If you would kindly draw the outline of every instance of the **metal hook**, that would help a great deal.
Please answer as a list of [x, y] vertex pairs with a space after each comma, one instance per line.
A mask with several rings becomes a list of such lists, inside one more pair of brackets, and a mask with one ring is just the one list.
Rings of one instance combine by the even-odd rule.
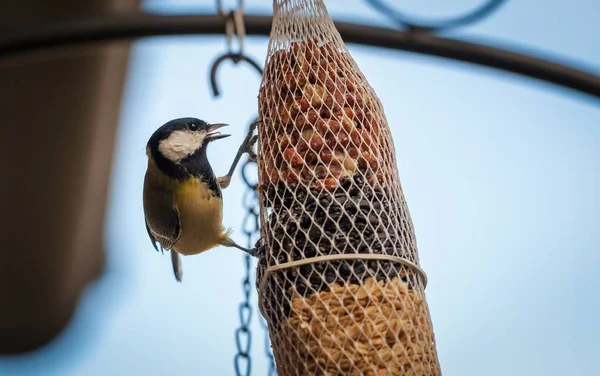
[[211, 85], [214, 97], [218, 97], [220, 94], [216, 76], [217, 75], [217, 71], [222, 62], [226, 60], [232, 60], [234, 64], [238, 64], [240, 61], [244, 61], [248, 63], [262, 76], [263, 70], [260, 65], [250, 58], [240, 53], [233, 53], [229, 52], [222, 55], [214, 61], [211, 69], [210, 76]]
[[[225, 17], [225, 26], [227, 45], [227, 49], [229, 53], [232, 53], [233, 49], [233, 40], [236, 27], [235, 25], [234, 16], [234, 12], [232, 11], [226, 16]], [[240, 43], [240, 54], [242, 49], [241, 44], [241, 40]]]
[[[225, 14], [222, 2], [222, 0], [216, 0], [216, 4], [217, 12], [219, 15], [224, 16]], [[238, 9], [243, 9], [244, 7], [244, 1], [242, 0], [238, 0], [237, 5], [238, 5]]]
[[227, 41], [228, 51], [233, 53], [233, 41], [234, 35], [237, 36], [239, 47], [239, 53], [243, 55], [245, 33], [244, 12], [244, 4], [243, 0], [238, 0], [237, 8], [233, 11], [225, 12], [223, 5], [221, 0], [216, 0], [217, 13], [225, 20], [225, 30]]
[[238, 7], [235, 11], [231, 13], [231, 18], [233, 22], [233, 26], [235, 30], [237, 36], [239, 47], [239, 53], [243, 55], [245, 33], [244, 12], [243, 8], [243, 4], [240, 0]]

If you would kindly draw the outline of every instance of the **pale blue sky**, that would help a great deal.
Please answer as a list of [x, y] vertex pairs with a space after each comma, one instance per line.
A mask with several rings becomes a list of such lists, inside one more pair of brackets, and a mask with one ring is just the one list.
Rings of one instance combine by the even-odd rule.
[[[444, 376], [546, 376], [595, 374], [600, 353], [600, 264], [598, 220], [600, 205], [600, 102], [546, 84], [478, 67], [399, 52], [350, 46], [352, 54], [383, 102], [394, 137], [401, 179], [415, 225], [422, 266], [430, 277], [427, 292]], [[0, 375], [233, 375], [234, 331], [238, 324], [237, 305], [241, 299], [242, 255], [236, 250], [219, 248], [200, 256], [184, 258], [184, 284], [174, 282], [168, 258], [152, 250], [143, 225], [141, 190], [145, 164], [144, 145], [155, 128], [175, 117], [191, 116], [230, 124], [233, 135], [209, 151], [215, 170], [225, 173], [248, 121], [255, 117], [258, 77], [249, 67], [226, 65], [221, 72], [222, 98], [212, 99], [206, 79], [210, 63], [225, 47], [225, 37], [162, 37], [145, 39], [134, 45], [117, 144], [107, 228], [108, 264], [106, 275], [88, 290], [70, 327], [59, 339], [39, 352], [18, 358], [0, 358]], [[593, 0], [561, 1], [512, 0], [487, 22], [456, 32], [472, 39], [497, 40], [506, 45], [536, 48], [600, 71], [600, 5]], [[447, 15], [477, 5], [479, 1], [427, 1], [397, 1], [416, 15]], [[242, 182], [237, 178], [225, 194], [225, 223], [235, 228], [234, 238], [241, 242]], [[379, 19], [359, 1], [327, 0], [332, 15], [348, 19]], [[254, 312], [253, 375], [266, 375], [262, 329]], [[148, 9], [164, 12], [185, 12], [199, 1], [147, 0]], [[267, 38], [249, 38], [245, 50], [263, 64]], [[246, 1], [250, 10], [269, 11], [270, 1]]]

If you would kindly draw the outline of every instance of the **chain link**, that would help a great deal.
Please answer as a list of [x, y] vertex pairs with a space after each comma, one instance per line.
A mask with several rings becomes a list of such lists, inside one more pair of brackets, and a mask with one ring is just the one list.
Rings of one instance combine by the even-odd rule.
[[[252, 217], [254, 226], [252, 230], [255, 232], [255, 239], [259, 239], [259, 224], [258, 201], [259, 199], [257, 190], [258, 182], [251, 179], [248, 170], [250, 166], [256, 166], [256, 162], [248, 159], [244, 165], [242, 171], [243, 175], [243, 179], [247, 187], [246, 195], [244, 199], [245, 206], [246, 208], [247, 218]], [[264, 318], [260, 317], [259, 318], [261, 325], [265, 331], [264, 342], [264, 346], [265, 354], [268, 360], [268, 367], [267, 376], [276, 376], [274, 358], [271, 349], [271, 344], [268, 332], [268, 327]], [[246, 226], [243, 231], [249, 230]], [[254, 173], [255, 179], [257, 178], [257, 174]], [[250, 202], [247, 198], [251, 196]], [[248, 243], [249, 248], [253, 246]], [[248, 224], [247, 219], [245, 224]]]
[[[238, 0], [237, 9], [228, 13], [224, 11], [222, 1], [216, 0], [218, 14], [226, 19], [226, 32], [228, 47], [228, 52], [220, 57], [213, 63], [210, 74], [210, 80], [213, 91], [215, 97], [219, 95], [219, 91], [216, 79], [217, 68], [225, 60], [230, 59], [236, 64], [242, 61], [249, 62], [262, 77], [262, 67], [252, 59], [244, 55], [243, 50], [245, 31], [245, 27], [243, 18], [244, 6], [243, 0]], [[251, 275], [251, 255], [244, 255], [245, 274], [242, 282], [243, 300], [239, 307], [239, 313], [240, 325], [235, 333], [237, 352], [234, 358], [236, 376], [250, 376], [252, 371], [251, 352], [252, 334], [250, 330], [250, 325], [253, 311], [250, 302], [251, 285], [250, 281]], [[257, 189], [258, 184], [257, 175], [250, 172], [249, 166], [256, 166], [256, 162], [248, 158], [242, 165], [242, 177], [246, 187], [246, 191], [243, 197], [243, 205], [246, 213], [242, 224], [243, 232], [247, 239], [247, 248], [252, 249], [260, 237], [258, 205], [259, 201]], [[266, 324], [261, 317], [261, 325], [266, 328], [265, 341], [265, 352], [269, 363], [268, 376], [276, 376], [274, 358], [271, 351], [270, 341]], [[239, 50], [236, 54], [232, 50], [232, 43], [234, 34], [238, 37]]]
[[244, 298], [243, 302], [239, 306], [239, 315], [240, 325], [235, 334], [237, 350], [234, 360], [236, 375], [239, 376], [249, 376], [251, 373], [252, 364], [250, 355], [252, 339], [250, 328], [249, 328], [252, 316], [252, 309], [249, 298], [251, 289], [250, 278], [250, 264], [251, 262], [249, 254], [244, 256], [246, 273], [242, 283]]
[[[236, 339], [237, 353], [235, 357], [235, 370], [237, 376], [249, 376], [251, 373], [251, 358], [250, 354], [252, 337], [250, 330], [250, 324], [252, 316], [252, 307], [250, 303], [251, 283], [250, 284], [251, 272], [251, 258], [247, 253], [244, 257], [245, 274], [242, 282], [242, 286], [244, 299], [239, 308], [239, 313], [240, 325], [236, 332]], [[246, 186], [246, 190], [243, 196], [243, 206], [245, 210], [245, 214], [242, 225], [242, 230], [247, 239], [247, 248], [253, 248], [259, 238], [260, 234], [258, 206], [258, 199], [256, 175], [251, 172], [257, 164], [248, 158], [242, 165], [242, 177]], [[265, 350], [269, 363], [268, 376], [275, 376], [274, 358], [270, 350], [270, 342], [267, 330], [265, 341]]]
[[[245, 274], [242, 281], [243, 300], [239, 307], [239, 315], [240, 325], [235, 334], [236, 339], [237, 353], [234, 360], [235, 364], [235, 371], [237, 376], [249, 376], [251, 373], [251, 358], [250, 354], [252, 338], [250, 328], [250, 324], [252, 316], [252, 307], [250, 303], [251, 283], [250, 284], [251, 264], [251, 258], [248, 254], [244, 254], [244, 260]], [[257, 205], [253, 196], [255, 196], [253, 187], [249, 187], [244, 194], [243, 199], [243, 204], [246, 212], [242, 226], [244, 235], [247, 237], [247, 248], [253, 248], [253, 239], [258, 233], [258, 216], [254, 216]], [[246, 173], [247, 167], [251, 162], [248, 158], [242, 166], [242, 173], [244, 176], [244, 181], [246, 181]]]

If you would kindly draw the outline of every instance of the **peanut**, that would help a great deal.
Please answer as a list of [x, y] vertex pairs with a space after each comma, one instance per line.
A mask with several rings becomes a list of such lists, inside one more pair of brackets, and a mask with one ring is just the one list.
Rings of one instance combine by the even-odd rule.
[[284, 150], [283, 156], [286, 161], [293, 167], [295, 167], [299, 166], [303, 164], [303, 160], [302, 158], [293, 147], [288, 147], [288, 148]]
[[[396, 278], [388, 282], [379, 281], [369, 278], [363, 284], [333, 285], [329, 291], [322, 291], [305, 298], [294, 291], [292, 301], [293, 315], [273, 337], [273, 347], [276, 354], [282, 353], [279, 359], [285, 359], [285, 365], [281, 365], [288, 373], [313, 374], [357, 374], [414, 376], [439, 376], [440, 372], [433, 342], [433, 336], [426, 306], [422, 294], [414, 290], [409, 290], [405, 283]], [[393, 291], [396, 300], [404, 301], [403, 307], [414, 307], [414, 311], [408, 312], [404, 308], [396, 309], [392, 303], [379, 302], [368, 298], [369, 290], [372, 295], [380, 294], [385, 297]], [[353, 298], [348, 301], [347, 294], [353, 294]], [[295, 342], [303, 345], [292, 347]], [[405, 335], [407, 329], [412, 335]]]
[[[301, 183], [331, 189], [341, 184], [341, 179], [361, 172], [369, 184], [378, 185], [385, 175], [378, 171], [383, 163], [379, 149], [389, 150], [391, 145], [387, 140], [389, 133], [380, 134], [379, 129], [386, 124], [379, 101], [368, 86], [361, 85], [362, 76], [356, 74], [351, 61], [343, 51], [327, 43], [321, 46], [315, 40], [305, 42], [292, 42], [289, 50], [274, 53], [265, 69], [265, 74], [272, 79], [259, 90], [259, 100], [264, 127], [275, 130], [266, 135], [264, 143], [268, 145], [270, 137], [288, 136], [274, 139], [282, 152], [289, 147], [294, 147], [301, 157], [294, 156], [292, 167], [295, 173], [282, 171], [278, 175], [267, 171], [261, 174], [261, 184], [277, 184], [280, 179], [294, 185]], [[323, 145], [327, 145], [332, 150], [348, 150], [348, 157], [340, 159], [341, 169], [336, 165], [328, 166], [329, 171], [316, 177], [314, 168], [306, 169], [303, 165], [318, 166], [323, 162], [315, 159], [315, 154], [305, 154], [310, 149], [319, 154]], [[317, 136], [293, 138], [293, 132], [302, 132], [309, 130], [322, 137], [323, 141]], [[270, 165], [271, 168], [282, 169], [281, 158], [269, 151], [267, 158], [280, 158], [279, 163]], [[336, 183], [331, 180], [323, 180], [328, 178], [340, 180]]]

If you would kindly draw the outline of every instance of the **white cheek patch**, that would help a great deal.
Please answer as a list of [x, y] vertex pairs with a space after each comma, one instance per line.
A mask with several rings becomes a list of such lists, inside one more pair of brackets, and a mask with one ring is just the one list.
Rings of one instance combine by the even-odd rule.
[[178, 163], [191, 155], [201, 147], [206, 136], [206, 132], [201, 132], [185, 130], [178, 130], [171, 133], [168, 138], [160, 141], [158, 148], [161, 154], [174, 163]]

